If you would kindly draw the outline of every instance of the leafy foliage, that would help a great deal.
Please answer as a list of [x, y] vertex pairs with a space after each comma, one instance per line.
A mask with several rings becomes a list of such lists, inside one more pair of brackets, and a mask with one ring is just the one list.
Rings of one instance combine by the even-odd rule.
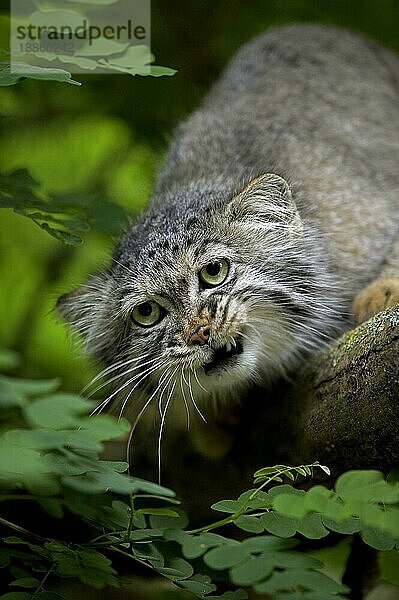
[[10, 69], [10, 62], [0, 61], [0, 86], [8, 86], [13, 85], [24, 79], [32, 79], [52, 81], [63, 82], [69, 83], [75, 85], [81, 85], [80, 83], [72, 79], [71, 73], [65, 70], [57, 68], [48, 68], [31, 65], [23, 62], [13, 62], [13, 70]]
[[58, 240], [71, 245], [78, 245], [82, 243], [81, 234], [93, 228], [100, 232], [111, 234], [118, 234], [127, 222], [127, 216], [124, 210], [117, 204], [88, 195], [72, 193], [45, 195], [39, 191], [39, 185], [29, 174], [26, 170], [17, 170], [8, 175], [0, 175], [0, 208], [11, 208], [16, 213], [29, 218], [40, 227]]
[[[376, 548], [390, 550], [398, 540], [396, 511], [399, 500], [399, 484], [394, 474], [387, 480], [377, 471], [352, 471], [339, 477], [334, 491], [318, 485], [305, 492], [285, 483], [311, 476], [315, 469], [329, 470], [317, 463], [295, 467], [279, 465], [255, 472], [255, 487], [243, 493], [235, 500], [223, 500], [213, 505], [213, 511], [227, 515], [219, 520], [195, 530], [187, 530], [188, 520], [172, 491], [156, 484], [127, 476], [127, 463], [100, 459], [104, 442], [126, 436], [130, 425], [107, 415], [88, 416], [93, 404], [82, 397], [57, 391], [58, 383], [54, 380], [22, 380], [3, 375], [0, 379], [0, 412], [2, 424], [0, 436], [0, 500], [7, 509], [4, 517], [0, 515], [0, 524], [15, 535], [4, 535], [0, 558], [0, 566], [15, 577], [8, 584], [20, 597], [45, 599], [49, 593], [47, 584], [57, 577], [77, 579], [96, 588], [121, 585], [127, 580], [118, 573], [117, 558], [119, 554], [148, 567], [180, 588], [199, 598], [246, 598], [244, 587], [252, 587], [257, 593], [268, 593], [273, 597], [338, 599], [349, 590], [322, 572], [323, 562], [299, 550], [300, 540], [293, 538], [297, 534], [312, 539], [327, 536], [331, 530], [347, 535], [360, 531], [365, 542]], [[26, 502], [35, 503], [40, 513], [47, 514], [46, 523], [39, 531], [28, 522], [24, 510]], [[240, 541], [211, 531], [232, 523], [249, 535]], [[63, 519], [68, 519], [69, 529], [81, 521], [71, 542], [62, 531]], [[218, 581], [228, 581], [236, 590], [217, 596]], [[14, 598], [6, 594], [1, 598]]]
[[[84, 72], [105, 69], [130, 75], [153, 76], [157, 77], [174, 75], [177, 71], [171, 68], [152, 64], [155, 59], [148, 46], [142, 45], [130, 46], [126, 44], [116, 43], [110, 39], [97, 40], [96, 49], [88, 42], [81, 48], [72, 54], [68, 53], [50, 53], [38, 52], [37, 56], [41, 59], [52, 61], [56, 60], [77, 67]], [[59, 71], [64, 72], [60, 69], [42, 68], [32, 66], [28, 69], [29, 65], [22, 63], [13, 68], [18, 73], [21, 67], [23, 76], [26, 71], [31, 78], [55, 79], [51, 72]], [[71, 80], [67, 80], [71, 83], [78, 84]], [[61, 78], [57, 81], [67, 81]], [[48, 71], [48, 77], [45, 76]], [[102, 58], [98, 58], [100, 54]]]
[[[41, 44], [37, 44], [37, 50], [32, 44], [28, 51], [19, 49], [19, 44], [14, 42], [12, 46], [12, 63], [8, 51], [0, 48], [0, 55], [4, 58], [0, 62], [0, 86], [10, 86], [26, 79], [31, 79], [64, 82], [79, 86], [82, 84], [73, 79], [70, 71], [88, 73], [102, 71], [127, 74], [133, 76], [137, 75], [158, 77], [175, 75], [176, 70], [169, 67], [154, 65], [155, 58], [148, 46], [142, 44], [133, 46], [128, 43], [120, 43], [106, 38], [96, 39], [94, 47], [91, 39], [72, 52], [62, 44], [57, 52], [46, 52], [40, 49]], [[81, 25], [81, 16], [72, 10], [52, 11], [49, 17], [47, 9], [43, 10], [39, 9], [29, 17], [43, 25], [50, 19], [50, 26], [57, 17], [64, 26], [68, 19], [71, 26]], [[50, 63], [56, 61], [57, 67], [45, 67], [46, 61]], [[60, 63], [66, 65], [69, 71], [59, 67]], [[97, 2], [97, 4], [111, 4], [112, 2]]]

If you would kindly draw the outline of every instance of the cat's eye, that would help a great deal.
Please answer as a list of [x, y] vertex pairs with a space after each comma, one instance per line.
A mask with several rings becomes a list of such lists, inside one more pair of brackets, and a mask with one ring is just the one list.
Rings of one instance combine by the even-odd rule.
[[217, 259], [210, 262], [203, 267], [202, 268], [199, 273], [199, 277], [202, 284], [206, 287], [213, 287], [222, 284], [225, 280], [229, 272], [229, 263], [224, 259]]
[[155, 325], [161, 321], [165, 314], [164, 310], [157, 302], [153, 301], [147, 301], [142, 303], [135, 306], [132, 312], [132, 320], [138, 325], [142, 327], [150, 327]]

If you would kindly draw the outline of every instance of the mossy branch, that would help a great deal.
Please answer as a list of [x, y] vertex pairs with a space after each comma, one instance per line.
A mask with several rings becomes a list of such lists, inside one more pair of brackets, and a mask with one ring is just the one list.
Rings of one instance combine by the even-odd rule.
[[301, 381], [299, 391], [304, 408], [302, 416], [302, 454], [318, 458], [340, 471], [344, 469], [372, 467], [384, 470], [399, 464], [399, 306], [380, 313], [340, 338], [334, 346], [320, 356], [312, 363]]

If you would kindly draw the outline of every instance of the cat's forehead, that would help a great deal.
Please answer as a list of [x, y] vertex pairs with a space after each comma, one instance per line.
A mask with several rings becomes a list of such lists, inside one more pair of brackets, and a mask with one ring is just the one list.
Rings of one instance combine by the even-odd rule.
[[158, 227], [154, 226], [147, 230], [145, 236], [141, 234], [140, 239], [136, 238], [134, 252], [131, 246], [124, 250], [123, 246], [117, 262], [124, 266], [120, 269], [116, 266], [119, 282], [134, 295], [143, 296], [158, 295], [179, 296], [186, 294], [193, 282], [197, 278], [199, 269], [208, 262], [218, 258], [225, 257], [229, 252], [229, 248], [218, 232], [210, 226], [209, 221], [206, 225], [202, 220], [192, 215], [187, 218], [176, 221], [173, 226], [163, 229], [158, 221]]
[[188, 278], [209, 261], [225, 256], [228, 251], [226, 246], [219, 237], [208, 232], [208, 235], [190, 235], [175, 237], [171, 231], [168, 236], [158, 237], [154, 240], [150, 240], [148, 244], [141, 249], [136, 266], [140, 278], [148, 278], [152, 281], [166, 279], [170, 286], [174, 278], [179, 280], [182, 276]]
[[133, 269], [139, 268], [141, 273], [146, 271], [146, 266], [155, 262], [165, 264], [176, 261], [177, 258], [184, 261], [185, 257], [191, 261], [200, 256], [203, 249], [211, 244], [217, 244], [220, 240], [220, 233], [214, 223], [213, 219], [204, 211], [185, 211], [183, 207], [173, 206], [173, 219], [170, 214], [166, 215], [164, 211], [154, 212], [143, 220], [139, 220], [123, 239], [119, 249], [119, 256], [125, 261], [130, 262]]

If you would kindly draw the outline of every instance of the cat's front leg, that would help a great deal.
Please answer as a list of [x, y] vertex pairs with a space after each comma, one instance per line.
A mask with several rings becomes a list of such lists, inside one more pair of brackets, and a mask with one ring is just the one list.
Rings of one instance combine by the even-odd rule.
[[375, 314], [399, 303], [399, 236], [385, 259], [384, 266], [380, 276], [372, 282], [356, 296], [353, 305], [353, 312], [358, 323], [365, 321]]

